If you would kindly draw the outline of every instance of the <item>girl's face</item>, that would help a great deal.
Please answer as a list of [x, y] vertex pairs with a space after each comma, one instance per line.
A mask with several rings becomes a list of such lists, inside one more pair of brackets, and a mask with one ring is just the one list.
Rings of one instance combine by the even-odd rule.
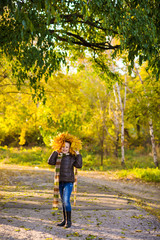
[[62, 153], [67, 154], [65, 153], [69, 153], [70, 145], [70, 143], [69, 142], [65, 142], [65, 144], [62, 148]]

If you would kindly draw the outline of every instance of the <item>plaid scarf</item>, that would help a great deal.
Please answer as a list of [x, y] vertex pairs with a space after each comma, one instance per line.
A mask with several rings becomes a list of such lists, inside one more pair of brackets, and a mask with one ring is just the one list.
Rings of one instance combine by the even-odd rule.
[[[62, 154], [58, 155], [58, 156], [55, 167], [54, 182], [54, 192], [53, 196], [54, 194], [53, 203], [53, 208], [58, 208], [59, 194], [59, 184], [60, 168], [61, 162], [63, 154]], [[74, 196], [74, 206], [76, 205], [76, 201], [77, 185], [77, 177], [78, 171], [77, 173], [77, 168], [74, 168], [75, 181], [74, 184], [74, 192], [73, 190]]]

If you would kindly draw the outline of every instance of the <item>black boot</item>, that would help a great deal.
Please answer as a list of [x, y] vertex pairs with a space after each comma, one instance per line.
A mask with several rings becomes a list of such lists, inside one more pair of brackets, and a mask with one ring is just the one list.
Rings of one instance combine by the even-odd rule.
[[66, 214], [64, 206], [63, 208], [63, 216], [64, 220], [59, 224], [56, 225], [58, 226], [65, 226], [66, 222]]
[[71, 221], [71, 211], [67, 211], [66, 214], [67, 212], [67, 223], [66, 228], [70, 228], [72, 224]]

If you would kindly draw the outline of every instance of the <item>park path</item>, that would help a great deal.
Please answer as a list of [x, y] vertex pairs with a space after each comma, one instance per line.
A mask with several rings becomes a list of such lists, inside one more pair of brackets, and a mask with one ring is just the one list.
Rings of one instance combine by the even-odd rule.
[[[96, 239], [108, 239], [106, 240], [118, 239], [137, 240], [141, 239], [160, 240], [160, 223], [154, 216], [150, 215], [145, 211], [136, 206], [134, 199], [124, 194], [123, 190], [128, 189], [120, 184], [118, 189], [118, 182], [111, 181], [96, 173], [79, 172], [77, 202], [76, 206], [72, 208], [72, 220], [73, 226], [69, 229], [61, 228], [56, 226], [57, 222], [61, 221], [61, 207], [56, 211], [52, 211], [53, 185], [53, 170], [48, 170], [19, 167], [0, 165], [0, 179], [1, 183], [0, 194], [0, 239], [5, 240], [16, 240], [20, 239], [39, 240], [48, 240], [81, 239], [85, 240]], [[146, 195], [142, 193], [142, 195], [151, 201], [156, 201], [158, 206], [159, 187], [155, 190], [152, 186], [153, 192], [149, 195], [145, 189]]]

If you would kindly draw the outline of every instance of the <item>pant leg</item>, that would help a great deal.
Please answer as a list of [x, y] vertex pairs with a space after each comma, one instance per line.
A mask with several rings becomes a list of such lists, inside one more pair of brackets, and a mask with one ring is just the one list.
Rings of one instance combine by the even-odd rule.
[[59, 182], [59, 191], [62, 203], [62, 207], [65, 208], [63, 198], [64, 192], [63, 194], [64, 190], [64, 183], [63, 182]]
[[70, 199], [73, 187], [73, 183], [67, 182], [65, 183], [64, 184], [63, 193], [62, 200], [63, 198], [63, 203], [67, 212], [72, 210], [71, 209]]

